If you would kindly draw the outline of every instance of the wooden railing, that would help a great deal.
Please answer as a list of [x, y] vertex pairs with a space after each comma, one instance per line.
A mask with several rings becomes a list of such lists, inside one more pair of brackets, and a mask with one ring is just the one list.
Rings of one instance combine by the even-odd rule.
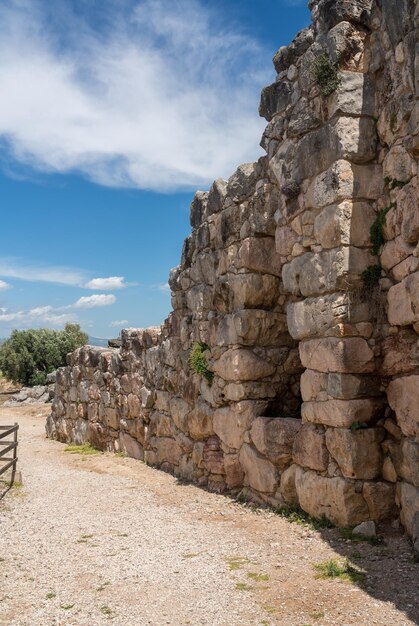
[[[18, 458], [17, 456], [18, 438], [17, 438], [19, 426], [16, 422], [13, 426], [6, 426], [0, 425], [0, 476], [4, 474], [8, 470], [12, 468], [10, 483], [9, 488], [13, 485], [15, 478]], [[12, 435], [13, 440], [4, 441], [4, 438], [8, 437]], [[10, 452], [12, 456], [5, 456]]]

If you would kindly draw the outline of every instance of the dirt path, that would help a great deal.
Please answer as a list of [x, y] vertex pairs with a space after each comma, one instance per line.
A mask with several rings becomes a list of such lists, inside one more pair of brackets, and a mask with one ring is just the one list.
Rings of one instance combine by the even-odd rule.
[[[208, 493], [193, 486], [180, 485], [174, 478], [136, 461], [107, 454], [87, 457], [64, 452], [64, 445], [44, 438], [44, 418], [48, 408], [32, 406], [20, 409], [0, 409], [0, 423], [20, 422], [20, 462], [24, 485], [7, 494], [0, 504], [0, 625], [5, 626], [92, 626], [106, 624], [129, 626], [191, 625], [230, 626], [412, 625], [418, 622], [417, 589], [419, 566], [413, 563], [409, 543], [397, 533], [387, 538], [385, 547], [344, 541], [337, 530], [316, 531], [287, 521], [270, 512], [255, 512], [224, 497]], [[312, 564], [348, 556], [367, 573], [362, 587], [338, 579], [316, 580]]]

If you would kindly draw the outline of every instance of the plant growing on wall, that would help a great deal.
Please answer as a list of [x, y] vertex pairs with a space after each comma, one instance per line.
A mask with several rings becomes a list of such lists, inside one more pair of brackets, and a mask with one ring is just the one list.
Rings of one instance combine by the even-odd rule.
[[212, 385], [214, 374], [209, 368], [205, 355], [205, 352], [210, 348], [207, 344], [200, 342], [195, 342], [192, 346], [189, 357], [189, 364], [192, 370], [193, 370], [204, 378], [210, 386]]
[[337, 62], [333, 62], [326, 53], [323, 53], [318, 56], [313, 65], [314, 77], [316, 82], [320, 89], [322, 96], [327, 97], [335, 91], [339, 85], [341, 79], [339, 75]]
[[372, 253], [376, 256], [379, 252], [381, 247], [385, 242], [383, 233], [383, 229], [385, 221], [386, 216], [389, 210], [395, 206], [395, 203], [391, 203], [389, 206], [382, 209], [378, 212], [375, 220], [371, 226], [370, 231], [370, 240], [372, 244]]

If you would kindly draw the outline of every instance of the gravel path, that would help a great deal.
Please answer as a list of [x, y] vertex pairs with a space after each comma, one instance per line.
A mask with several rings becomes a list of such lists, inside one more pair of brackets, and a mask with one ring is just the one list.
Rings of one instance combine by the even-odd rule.
[[[92, 626], [110, 624], [117, 626], [205, 625], [210, 626], [315, 626], [412, 625], [419, 622], [419, 609], [416, 601], [419, 566], [413, 563], [409, 544], [397, 531], [387, 537], [385, 547], [344, 541], [336, 530], [314, 531], [308, 527], [292, 524], [268, 511], [255, 512], [224, 497], [178, 483], [173, 477], [152, 469], [137, 461], [108, 454], [92, 456], [70, 455], [62, 444], [44, 439], [44, 424], [47, 407], [0, 409], [0, 423], [20, 422], [20, 463], [24, 484], [6, 495], [0, 504], [0, 625], [5, 626]], [[343, 559], [347, 555], [368, 573], [363, 588], [338, 580], [316, 580], [313, 565], [331, 558]]]

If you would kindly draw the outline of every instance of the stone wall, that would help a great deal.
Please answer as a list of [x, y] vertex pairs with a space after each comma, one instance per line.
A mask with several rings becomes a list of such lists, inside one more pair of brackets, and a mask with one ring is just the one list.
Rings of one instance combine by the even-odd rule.
[[[256, 163], [241, 165], [228, 181], [216, 180], [209, 192], [197, 192], [191, 206], [192, 233], [185, 241], [180, 265], [170, 275], [173, 311], [160, 329], [124, 330], [120, 350], [85, 347], [71, 354], [68, 367], [59, 370], [53, 412], [47, 423], [47, 434], [64, 441], [90, 441], [101, 449], [118, 450], [215, 490], [237, 492], [275, 506], [294, 502], [314, 516], [324, 515], [339, 525], [390, 519], [398, 515], [411, 536], [419, 542], [419, 442], [419, 228], [417, 158], [419, 150], [417, 106], [419, 8], [410, 0], [311, 0], [313, 23], [275, 56], [276, 81], [262, 91], [260, 113], [269, 121], [261, 142], [267, 154]], [[188, 363], [192, 345], [201, 343], [213, 383], [193, 371]]]

